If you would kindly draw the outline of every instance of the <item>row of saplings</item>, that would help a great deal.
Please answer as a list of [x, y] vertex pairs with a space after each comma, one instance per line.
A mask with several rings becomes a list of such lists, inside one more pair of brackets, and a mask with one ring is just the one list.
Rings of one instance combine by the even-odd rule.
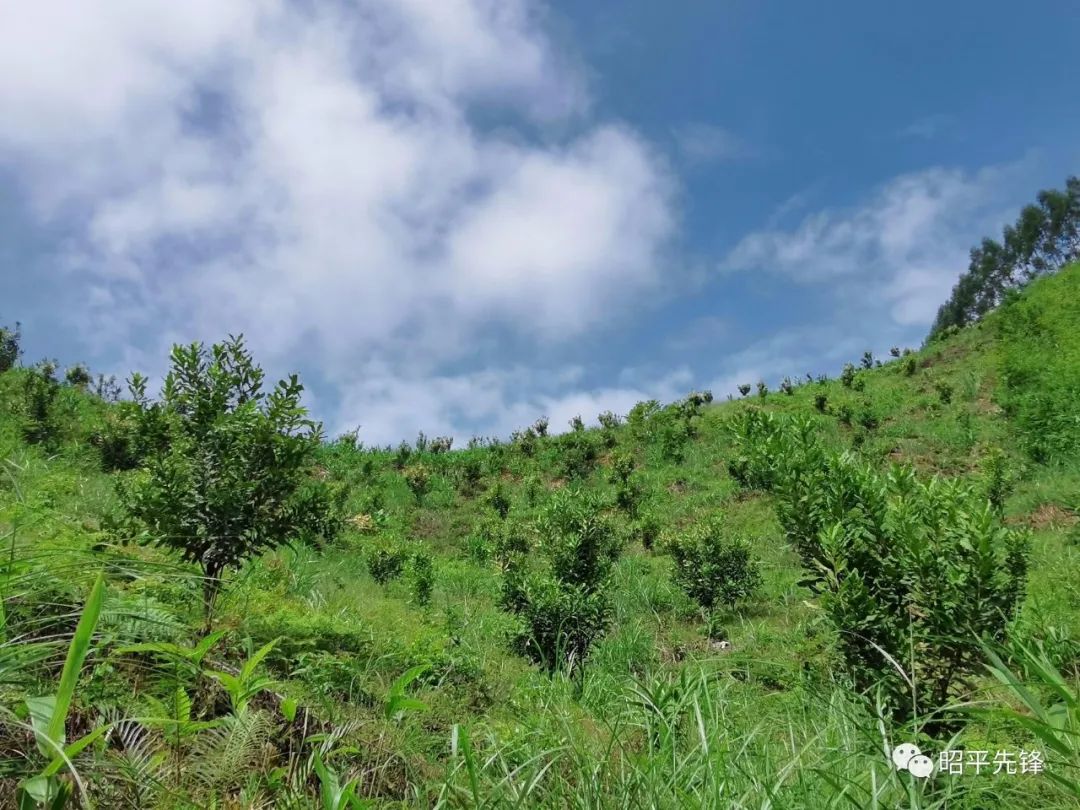
[[[747, 409], [730, 422], [735, 445], [729, 471], [744, 487], [774, 492], [786, 537], [801, 558], [806, 574], [803, 581], [815, 594], [838, 639], [838, 646], [857, 689], [875, 692], [896, 720], [918, 717], [931, 724], [943, 722], [940, 710], [965, 694], [986, 656], [985, 645], [1003, 642], [1024, 598], [1029, 551], [1027, 534], [1001, 524], [999, 505], [980, 488], [959, 480], [919, 480], [911, 469], [896, 466], [884, 474], [849, 454], [826, 449], [814, 421]], [[611, 620], [611, 572], [626, 538], [607, 517], [606, 503], [593, 494], [570, 487], [553, 495], [530, 528], [506, 519], [508, 508], [497, 509], [502, 519], [485, 525], [489, 551], [503, 572], [503, 607], [521, 619], [516, 641], [519, 651], [549, 669], [580, 672], [593, 644], [604, 634]], [[755, 594], [762, 578], [747, 541], [732, 535], [716, 516], [666, 538], [663, 548], [673, 557], [675, 582], [700, 606], [712, 632], [715, 613]], [[633, 515], [629, 462], [617, 455], [612, 466], [616, 505]]]

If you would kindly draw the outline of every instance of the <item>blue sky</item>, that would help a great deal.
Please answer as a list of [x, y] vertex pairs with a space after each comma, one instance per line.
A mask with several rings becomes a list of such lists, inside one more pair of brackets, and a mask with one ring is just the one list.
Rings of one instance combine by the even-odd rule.
[[23, 321], [27, 360], [50, 356], [124, 377], [134, 368], [160, 376], [170, 344], [244, 332], [271, 375], [300, 372], [311, 408], [333, 433], [355, 427], [367, 442], [395, 442], [418, 432], [504, 435], [546, 413], [554, 426], [653, 397], [667, 401], [702, 386], [726, 395], [739, 383], [833, 371], [865, 351], [919, 343], [979, 237], [995, 232], [1038, 192], [1080, 170], [1074, 61], [1080, 14], [1067, 2], [832, 3], [473, 0], [414, 0], [302, 3], [285, 0], [199, 0], [166, 6], [133, 0], [53, 1], [0, 6], [0, 321]]

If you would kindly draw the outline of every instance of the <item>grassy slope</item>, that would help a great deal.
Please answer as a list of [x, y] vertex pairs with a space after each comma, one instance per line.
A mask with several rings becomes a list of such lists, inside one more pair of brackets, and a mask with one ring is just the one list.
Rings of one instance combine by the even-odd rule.
[[[282, 693], [296, 697], [322, 720], [346, 729], [356, 749], [340, 766], [361, 778], [367, 796], [422, 806], [441, 800], [468, 805], [472, 788], [460, 728], [469, 728], [479, 792], [504, 801], [529, 790], [527, 804], [598, 806], [759, 806], [770, 796], [781, 807], [870, 806], [873, 795], [885, 806], [1049, 806], [1060, 800], [1032, 779], [943, 779], [916, 795], [886, 767], [881, 732], [869, 709], [842, 688], [831, 652], [829, 632], [802, 587], [796, 556], [785, 545], [768, 495], [743, 494], [725, 470], [729, 446], [723, 423], [737, 408], [760, 407], [815, 414], [815, 396], [828, 397], [820, 428], [834, 441], [881, 463], [908, 462], [924, 473], [979, 477], [981, 461], [994, 446], [1005, 450], [1016, 481], [1005, 508], [1007, 519], [1033, 529], [1033, 570], [1023, 624], [1047, 642], [1061, 664], [1075, 666], [1080, 625], [1080, 548], [1069, 540], [1080, 488], [1076, 456], [1047, 466], [1030, 459], [1030, 405], [1016, 392], [1060, 388], [1080, 378], [1080, 266], [1032, 286], [1017, 305], [916, 354], [917, 370], [908, 376], [899, 360], [860, 374], [866, 385], [860, 393], [833, 381], [707, 408], [682, 463], [665, 462], [655, 444], [621, 427], [617, 445], [635, 452], [651, 507], [668, 531], [720, 510], [733, 530], [749, 535], [765, 569], [762, 599], [726, 620], [731, 652], [711, 647], [693, 608], [669, 581], [669, 559], [630, 544], [616, 569], [616, 622], [593, 656], [582, 684], [542, 674], [507, 649], [511, 621], [498, 609], [499, 575], [474, 552], [470, 535], [491, 511], [480, 496], [464, 497], [455, 486], [455, 473], [471, 456], [485, 465], [484, 487], [500, 478], [513, 494], [512, 518], [527, 521], [547, 492], [563, 484], [558, 440], [543, 440], [534, 458], [484, 448], [425, 459], [439, 472], [419, 507], [388, 453], [358, 453], [340, 445], [324, 452], [327, 471], [352, 485], [351, 514], [371, 514], [381, 506], [387, 525], [373, 536], [351, 529], [332, 548], [287, 550], [265, 556], [234, 579], [220, 606], [220, 625], [234, 631], [216, 654], [226, 661], [242, 659], [244, 638], [256, 644], [282, 636], [269, 661]], [[103, 561], [126, 575], [113, 577], [105, 629], [120, 638], [189, 637], [198, 620], [187, 573], [153, 550], [119, 543], [101, 528], [113, 508], [112, 485], [86, 441], [105, 407], [68, 389], [62, 397], [66, 441], [53, 455], [21, 443], [18, 414], [0, 408], [0, 536], [47, 584], [48, 598], [8, 597], [10, 622], [28, 629], [45, 604], [76, 605]], [[379, 586], [368, 575], [363, 552], [383, 534], [414, 538], [436, 553], [437, 585], [429, 607], [413, 604], [407, 576]], [[109, 653], [105, 644], [86, 673], [77, 700], [85, 716], [110, 703], [131, 710], [131, 692], [162, 692], [141, 661]], [[393, 680], [417, 663], [430, 666], [413, 693], [430, 707], [392, 723], [382, 713]], [[955, 747], [1015, 749], [1028, 742], [1021, 730], [990, 721], [971, 724]], [[203, 796], [249, 788], [251, 795], [270, 795], [249, 763], [203, 788]], [[642, 711], [637, 694], [672, 685], [672, 698], [661, 711]], [[21, 371], [0, 375], [0, 404], [17, 402]], [[0, 686], [4, 706], [39, 686], [21, 681]], [[678, 731], [660, 756], [649, 751], [666, 723]], [[609, 495], [603, 458], [585, 485]], [[1016, 312], [1028, 312], [1028, 328], [1016, 327]], [[847, 407], [852, 426], [836, 418]]]

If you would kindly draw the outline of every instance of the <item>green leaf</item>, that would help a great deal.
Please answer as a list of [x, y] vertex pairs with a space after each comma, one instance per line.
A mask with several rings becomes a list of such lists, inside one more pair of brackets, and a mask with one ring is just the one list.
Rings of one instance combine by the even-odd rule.
[[35, 738], [39, 751], [45, 756], [51, 758], [56, 752], [58, 745], [51, 744], [48, 730], [55, 712], [56, 702], [56, 696], [44, 696], [40, 697], [26, 698], [25, 703], [30, 716], [31, 724], [35, 734]]
[[276, 638], [266, 644], [253, 654], [245, 663], [241, 671], [241, 680], [248, 680], [254, 672], [256, 668], [271, 651], [280, 639]]
[[63, 752], [63, 756], [55, 756], [52, 761], [42, 772], [41, 776], [54, 776], [68, 762], [110, 729], [112, 724], [106, 724], [96, 728], [66, 747]]
[[99, 574], [89, 596], [75, 631], [62, 672], [54, 709], [47, 730], [48, 738], [62, 746], [64, 739], [66, 718], [81, 669], [89, 648], [92, 638], [105, 598], [105, 586], [103, 574]]

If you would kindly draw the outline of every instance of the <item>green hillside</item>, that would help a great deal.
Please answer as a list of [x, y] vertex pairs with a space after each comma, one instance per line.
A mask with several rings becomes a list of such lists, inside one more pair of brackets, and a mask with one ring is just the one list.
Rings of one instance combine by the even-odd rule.
[[[153, 420], [184, 417], [91, 394], [87, 378], [60, 383], [50, 369], [15, 367], [0, 373], [0, 607], [0, 807], [65, 794], [98, 807], [874, 807], [1080, 807], [1080, 264], [1009, 295], [1002, 308], [915, 351], [858, 359], [834, 379], [794, 381], [726, 403], [699, 394], [675, 404], [641, 403], [625, 418], [604, 415], [601, 427], [550, 435], [542, 423], [509, 440], [450, 450], [437, 440], [367, 450], [350, 437], [319, 443], [304, 495], [319, 519], [292, 542], [226, 568], [207, 631], [200, 567], [159, 537], [176, 483], [181, 458], [203, 452], [194, 441], [154, 468]], [[922, 780], [894, 768], [887, 754], [900, 742], [915, 743], [937, 763], [941, 750], [987, 751], [990, 765]], [[1042, 773], [994, 773], [995, 754], [1041, 753]]]

